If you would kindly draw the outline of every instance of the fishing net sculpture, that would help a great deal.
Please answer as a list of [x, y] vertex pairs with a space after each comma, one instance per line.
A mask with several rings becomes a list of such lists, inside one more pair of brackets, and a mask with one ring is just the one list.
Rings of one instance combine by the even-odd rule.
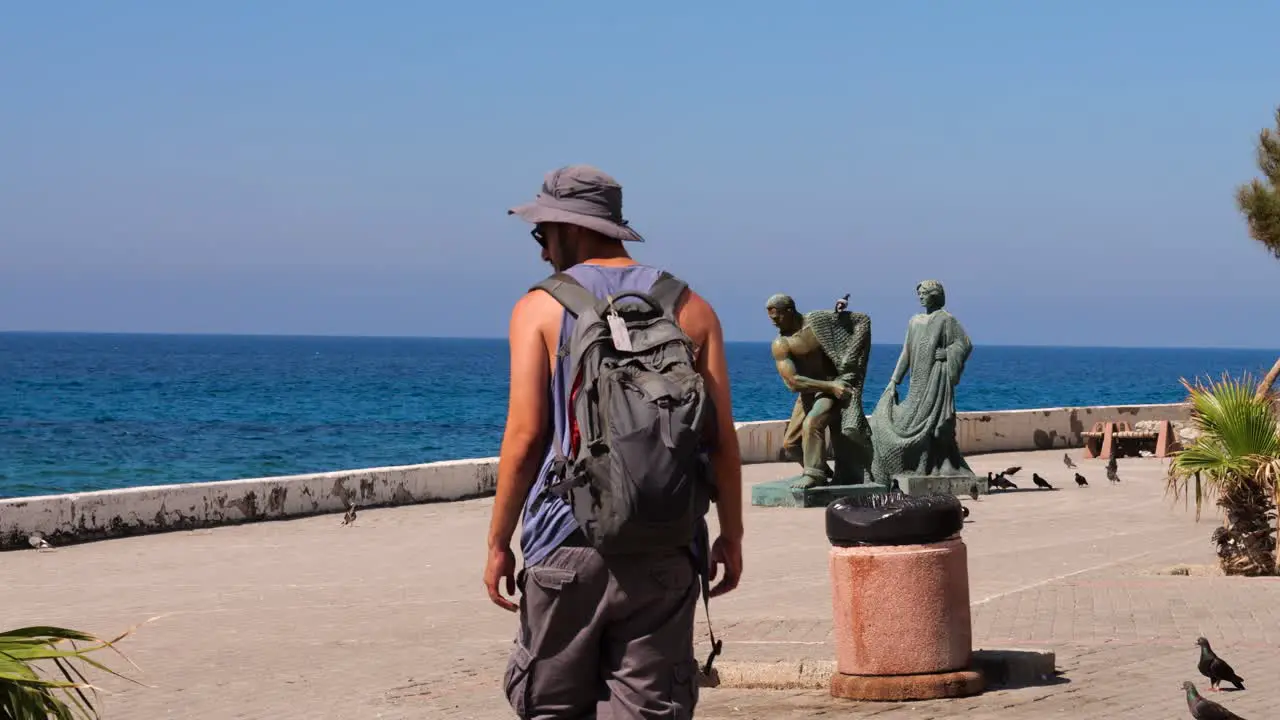
[[[791, 296], [777, 293], [766, 302], [766, 310], [779, 333], [770, 347], [780, 377], [788, 388], [798, 396], [783, 439], [780, 459], [800, 461], [802, 474], [790, 480], [791, 488], [806, 489], [833, 482], [837, 485], [862, 484], [869, 479], [871, 456], [870, 429], [863, 406], [862, 397], [871, 339], [870, 319], [866, 314], [847, 311], [847, 296], [836, 303], [835, 309], [798, 314]], [[834, 471], [827, 465], [826, 439], [829, 432]]]
[[836, 380], [850, 386], [851, 393], [841, 407], [839, 430], [841, 434], [851, 439], [865, 443], [870, 442], [870, 429], [863, 405], [863, 391], [869, 355], [871, 336], [870, 318], [864, 314], [831, 310], [816, 310], [805, 314], [805, 322], [811, 327], [825, 354], [830, 358], [836, 369]]
[[[925, 311], [911, 317], [903, 348], [891, 379], [869, 420], [874, 453], [872, 476], [879, 482], [891, 487], [895, 475], [917, 475], [974, 476], [959, 450], [956, 435], [955, 391], [972, 350], [972, 343], [957, 319], [944, 309], [945, 292], [941, 283], [928, 279], [917, 286], [917, 294]], [[907, 397], [899, 403], [897, 387], [905, 377], [910, 382]]]

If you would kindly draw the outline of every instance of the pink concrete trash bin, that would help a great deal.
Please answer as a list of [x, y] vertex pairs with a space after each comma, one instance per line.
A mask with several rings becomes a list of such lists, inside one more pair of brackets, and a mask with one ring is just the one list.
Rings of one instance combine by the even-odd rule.
[[984, 689], [981, 675], [971, 669], [972, 639], [966, 547], [958, 534], [932, 544], [831, 547], [829, 563], [832, 586], [834, 630], [837, 654], [837, 671], [832, 678], [832, 696], [864, 700], [912, 700], [975, 695]]

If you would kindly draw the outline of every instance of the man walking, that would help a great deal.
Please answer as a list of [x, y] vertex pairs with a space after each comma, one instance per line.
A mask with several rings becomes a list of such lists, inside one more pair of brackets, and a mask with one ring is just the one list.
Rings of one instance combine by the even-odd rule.
[[[742, 494], [740, 461], [721, 326], [712, 306], [670, 274], [632, 260], [623, 243], [644, 241], [622, 217], [622, 188], [613, 178], [593, 167], [577, 165], [549, 172], [535, 201], [508, 211], [535, 225], [531, 233], [556, 273], [517, 301], [510, 320], [510, 396], [489, 535], [484, 581], [492, 603], [520, 615], [520, 626], [504, 680], [506, 697], [521, 718], [691, 718], [699, 695], [692, 634], [697, 600], [719, 575], [707, 598], [733, 591], [742, 572]], [[710, 549], [704, 515], [711, 498], [716, 504], [720, 534]], [[524, 566], [518, 577], [511, 543], [518, 521]], [[510, 599], [519, 588], [519, 606]]]

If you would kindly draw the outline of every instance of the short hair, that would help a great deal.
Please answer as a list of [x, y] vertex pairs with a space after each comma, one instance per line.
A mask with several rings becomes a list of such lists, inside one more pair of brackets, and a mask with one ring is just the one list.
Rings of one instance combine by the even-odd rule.
[[922, 289], [927, 291], [936, 292], [940, 297], [944, 305], [946, 300], [945, 290], [941, 282], [936, 280], [924, 280], [917, 284], [916, 291], [918, 294]]
[[772, 296], [766, 301], [766, 309], [774, 309], [796, 311], [795, 301], [788, 295], [779, 293]]

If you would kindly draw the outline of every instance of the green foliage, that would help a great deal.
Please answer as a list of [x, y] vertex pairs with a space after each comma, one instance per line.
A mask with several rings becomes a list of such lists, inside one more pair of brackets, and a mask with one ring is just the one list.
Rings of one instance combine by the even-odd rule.
[[[1207, 384], [1182, 382], [1189, 394], [1193, 425], [1201, 435], [1175, 455], [1170, 463], [1167, 489], [1177, 498], [1195, 498], [1197, 520], [1205, 502], [1213, 501], [1225, 511], [1227, 524], [1213, 535], [1226, 573], [1248, 575], [1271, 574], [1276, 570], [1275, 540], [1272, 527], [1280, 470], [1280, 427], [1274, 409], [1275, 395], [1269, 391], [1260, 391], [1248, 374], [1237, 380], [1224, 374], [1220, 381]], [[1195, 481], [1194, 490], [1188, 484]]]
[[[114, 644], [131, 633], [132, 628], [109, 642], [84, 632], [53, 626], [38, 626], [0, 632], [0, 720], [75, 720], [79, 718], [99, 718], [98, 713], [86, 690], [96, 698], [97, 689], [86, 679], [77, 664], [82, 663], [119, 677], [124, 677], [89, 655], [104, 649], [115, 649]], [[37, 670], [51, 664], [60, 676], [43, 677]], [[89, 647], [77, 647], [76, 643], [89, 643]]]
[[1251, 236], [1270, 250], [1276, 257], [1280, 259], [1280, 107], [1276, 112], [1276, 129], [1265, 128], [1260, 132], [1256, 154], [1258, 166], [1264, 176], [1263, 180], [1256, 179], [1238, 188], [1236, 194], [1237, 206], [1247, 219]]

